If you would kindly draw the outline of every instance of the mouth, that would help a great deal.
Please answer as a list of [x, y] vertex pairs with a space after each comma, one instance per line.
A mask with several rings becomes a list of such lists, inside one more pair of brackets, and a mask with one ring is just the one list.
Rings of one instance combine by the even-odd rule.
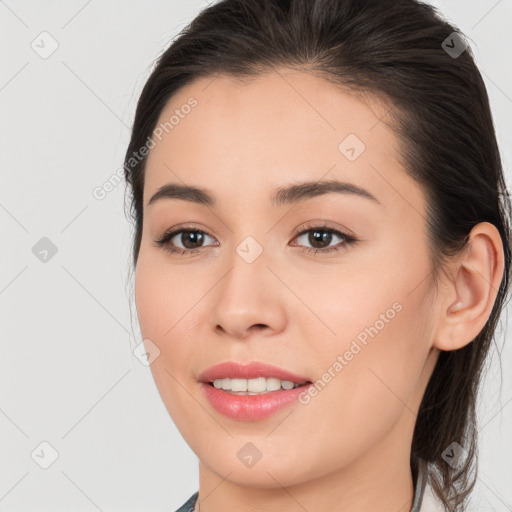
[[223, 415], [236, 420], [247, 421], [256, 421], [264, 419], [284, 408], [296, 402], [301, 394], [313, 383], [310, 377], [302, 376], [280, 367], [256, 361], [245, 363], [226, 361], [209, 368], [197, 377], [207, 400], [214, 409]]

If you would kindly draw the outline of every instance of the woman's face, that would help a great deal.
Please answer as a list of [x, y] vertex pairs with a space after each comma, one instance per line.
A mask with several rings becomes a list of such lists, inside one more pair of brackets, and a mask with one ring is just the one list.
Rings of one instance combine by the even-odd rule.
[[[399, 143], [386, 123], [387, 108], [373, 100], [371, 105], [311, 74], [281, 70], [244, 82], [223, 76], [197, 80], [179, 91], [162, 112], [147, 162], [144, 191], [144, 222], [136, 275], [136, 304], [141, 330], [148, 352], [160, 355], [150, 364], [154, 379], [169, 413], [188, 444], [208, 470], [241, 484], [257, 487], [298, 484], [366, 461], [407, 462], [417, 409], [439, 352], [433, 346], [438, 297], [433, 293], [426, 235], [426, 202], [419, 185], [408, 176], [399, 161]], [[241, 396], [200, 381], [211, 366], [226, 362], [268, 364], [294, 374], [298, 380], [314, 383], [293, 391], [268, 391], [264, 394]], [[198, 201], [197, 194], [163, 194], [149, 202], [161, 188], [170, 184], [199, 188], [211, 195], [211, 201]], [[224, 378], [262, 375], [252, 386], [271, 382], [272, 373], [240, 374], [224, 369]], [[314, 185], [276, 196], [278, 190], [310, 182]], [[319, 187], [326, 181], [345, 183], [336, 190]], [[170, 231], [176, 232], [163, 246], [156, 244]], [[221, 383], [243, 386], [245, 379]], [[277, 396], [286, 403], [276, 408]]]

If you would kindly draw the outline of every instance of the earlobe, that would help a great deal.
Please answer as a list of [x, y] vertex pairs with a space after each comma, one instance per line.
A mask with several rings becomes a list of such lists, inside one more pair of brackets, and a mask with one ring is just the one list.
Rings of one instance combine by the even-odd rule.
[[439, 349], [447, 351], [459, 349], [473, 341], [484, 327], [490, 315], [496, 299], [504, 271], [504, 254], [501, 236], [495, 226], [487, 222], [481, 222], [473, 228], [466, 248], [453, 264], [451, 273], [452, 279], [444, 289], [444, 304], [439, 313], [438, 328], [433, 340], [433, 345]]

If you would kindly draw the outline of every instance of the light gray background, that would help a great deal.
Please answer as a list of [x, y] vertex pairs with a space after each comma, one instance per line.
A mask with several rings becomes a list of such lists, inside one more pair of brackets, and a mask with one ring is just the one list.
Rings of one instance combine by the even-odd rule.
[[[124, 215], [124, 182], [99, 201], [92, 193], [121, 168], [136, 101], [156, 57], [167, 47], [171, 40], [208, 2], [204, 0], [128, 1], [0, 1], [0, 142], [1, 168], [0, 211], [2, 255], [0, 274], [1, 355], [0, 360], [0, 511], [175, 511], [198, 487], [197, 460], [169, 418], [149, 371], [131, 353], [140, 338], [134, 304], [130, 318], [128, 274], [130, 259], [131, 227]], [[467, 34], [488, 88], [509, 185], [511, 181], [512, 143], [512, 75], [510, 67], [512, 0], [488, 1], [447, 0], [432, 2]], [[512, 360], [510, 344], [503, 350], [503, 382], [495, 350], [479, 411], [481, 432], [480, 475], [473, 500], [476, 511], [512, 511], [512, 444], [510, 440], [512, 421]], [[57, 247], [57, 253], [43, 264], [31, 250], [45, 236]], [[51, 450], [39, 444], [46, 440], [58, 453], [58, 459], [45, 470], [38, 464], [51, 459]], [[58, 49], [45, 60], [30, 47], [34, 39], [41, 52], [50, 50], [54, 39]], [[507, 329], [506, 315], [500, 324]], [[52, 36], [39, 36], [45, 30]]]

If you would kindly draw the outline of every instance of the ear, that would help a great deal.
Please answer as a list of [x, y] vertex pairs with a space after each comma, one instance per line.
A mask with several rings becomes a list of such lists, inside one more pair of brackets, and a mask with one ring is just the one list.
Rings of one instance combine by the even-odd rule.
[[439, 313], [437, 329], [433, 341], [433, 345], [441, 350], [447, 351], [459, 349], [473, 341], [485, 326], [494, 305], [503, 276], [504, 270], [504, 253], [502, 240], [498, 230], [494, 225], [487, 222], [483, 222], [476, 225], [471, 231], [467, 246], [460, 256], [450, 265], [450, 278], [444, 288], [444, 300]]

